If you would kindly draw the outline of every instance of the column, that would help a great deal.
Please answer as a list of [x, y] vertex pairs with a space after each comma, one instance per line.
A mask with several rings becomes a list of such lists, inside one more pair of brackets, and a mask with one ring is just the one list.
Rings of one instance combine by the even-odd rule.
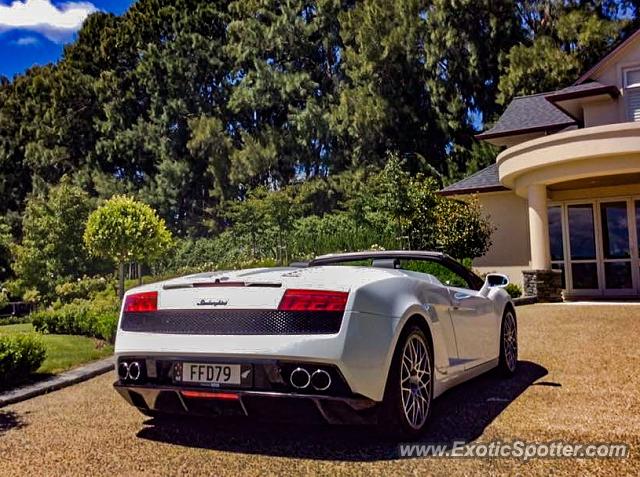
[[549, 237], [547, 207], [547, 197], [546, 186], [542, 184], [529, 185], [528, 192], [528, 203], [531, 257], [531, 265], [533, 270], [548, 270], [551, 268], [549, 247]]

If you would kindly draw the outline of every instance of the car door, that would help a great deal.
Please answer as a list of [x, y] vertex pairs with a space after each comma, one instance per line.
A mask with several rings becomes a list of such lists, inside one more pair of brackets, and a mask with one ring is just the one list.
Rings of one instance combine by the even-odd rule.
[[459, 358], [464, 361], [465, 369], [469, 369], [490, 360], [495, 357], [495, 338], [496, 320], [492, 302], [486, 297], [477, 291], [468, 288], [448, 286], [451, 303], [450, 312], [457, 340]]
[[457, 353], [457, 358], [453, 358], [454, 354], [450, 353], [452, 369], [469, 369], [495, 357], [496, 344], [496, 321], [492, 302], [482, 294], [472, 288], [469, 277], [462, 275], [467, 272], [461, 265], [456, 264], [462, 271], [458, 271], [445, 261], [430, 261], [417, 263], [413, 261], [402, 261], [402, 269], [417, 271], [428, 274], [436, 279], [448, 291], [448, 312], [451, 320]]

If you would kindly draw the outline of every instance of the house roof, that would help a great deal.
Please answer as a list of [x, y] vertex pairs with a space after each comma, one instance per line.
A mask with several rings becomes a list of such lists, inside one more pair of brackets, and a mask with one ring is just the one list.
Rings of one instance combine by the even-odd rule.
[[479, 139], [489, 139], [498, 137], [542, 131], [557, 131], [576, 124], [575, 120], [560, 110], [545, 98], [552, 93], [541, 93], [536, 95], [521, 96], [514, 98], [494, 126], [490, 129], [475, 136]]
[[582, 98], [596, 95], [607, 94], [614, 98], [618, 97], [620, 93], [619, 89], [614, 85], [606, 85], [596, 81], [593, 81], [577, 85], [573, 85], [545, 95], [545, 99], [553, 103], [566, 100]]
[[618, 44], [606, 55], [576, 81], [573, 85], [579, 85], [586, 82], [593, 76], [614, 57], [631, 43], [635, 40], [640, 37], [640, 28], [632, 34], [627, 38]]
[[478, 192], [505, 191], [510, 189], [503, 187], [499, 180], [498, 169], [497, 163], [494, 163], [462, 180], [447, 186], [438, 192], [442, 195], [446, 195], [468, 194]]
[[[608, 95], [616, 99], [621, 93], [616, 85], [606, 85], [591, 79], [595, 75], [625, 48], [640, 37], [640, 28], [620, 43], [595, 65], [577, 80], [573, 85], [557, 91], [516, 97], [512, 100], [494, 126], [488, 130], [477, 135], [476, 138], [483, 140], [539, 132], [556, 132], [570, 126], [578, 124], [579, 119], [572, 117], [566, 109], [571, 100], [600, 95]], [[443, 188], [440, 192], [443, 195], [451, 195], [504, 190], [509, 190], [500, 184], [497, 164], [493, 164], [460, 181]]]

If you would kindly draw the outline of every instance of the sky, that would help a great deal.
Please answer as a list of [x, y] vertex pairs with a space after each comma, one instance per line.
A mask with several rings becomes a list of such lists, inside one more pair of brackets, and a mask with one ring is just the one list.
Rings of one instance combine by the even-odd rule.
[[62, 53], [64, 44], [71, 42], [84, 21], [89, 14], [96, 11], [103, 11], [122, 14], [134, 0], [102, 0], [80, 1], [38, 0], [0, 0], [0, 74], [10, 78], [34, 65], [41, 65], [58, 60]]

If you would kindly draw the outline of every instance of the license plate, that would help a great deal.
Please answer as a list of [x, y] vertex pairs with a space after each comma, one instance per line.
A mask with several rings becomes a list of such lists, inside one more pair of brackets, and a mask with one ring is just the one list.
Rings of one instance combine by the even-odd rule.
[[185, 383], [193, 383], [214, 385], [225, 384], [233, 384], [237, 385], [241, 384], [241, 365], [227, 364], [201, 363], [192, 363], [184, 362], [181, 367], [181, 373], [176, 378], [176, 380]]

